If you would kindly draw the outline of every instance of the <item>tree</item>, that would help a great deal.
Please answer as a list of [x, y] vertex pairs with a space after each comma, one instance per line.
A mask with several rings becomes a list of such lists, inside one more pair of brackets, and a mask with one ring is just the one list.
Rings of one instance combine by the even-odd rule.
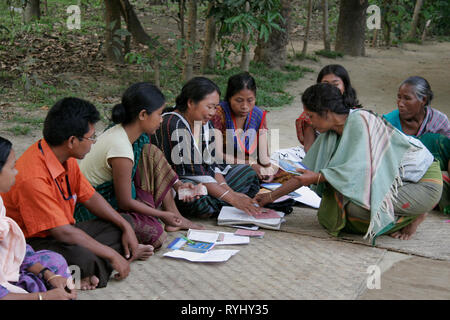
[[120, 41], [120, 37], [117, 36], [117, 31], [121, 29], [121, 7], [119, 1], [111, 1], [105, 0], [105, 16], [106, 28], [105, 41], [106, 43], [105, 48], [107, 60], [111, 62], [123, 62], [122, 47]]
[[24, 23], [28, 23], [34, 20], [39, 20], [40, 18], [40, 0], [26, 0], [24, 4], [25, 4], [24, 9]]
[[258, 38], [258, 44], [255, 50], [254, 62], [262, 62], [272, 68], [281, 67], [285, 65], [287, 55], [286, 48], [289, 42], [290, 19], [291, 5], [291, 0], [282, 0], [280, 4], [281, 6], [281, 14], [276, 21], [278, 28], [274, 26], [267, 40], [264, 38]]
[[193, 69], [195, 51], [196, 37], [197, 15], [197, 0], [188, 0], [188, 29], [186, 42], [185, 47], [185, 64], [183, 72], [183, 78], [185, 82], [189, 80], [194, 76]]
[[[219, 25], [218, 37], [220, 46], [218, 56], [220, 60], [219, 63], [222, 68], [230, 61], [229, 57], [234, 53], [241, 56], [241, 65], [245, 70], [247, 64], [245, 60], [248, 56], [248, 51], [251, 45], [258, 41], [259, 48], [255, 51], [255, 56], [261, 48], [261, 43], [266, 43], [274, 29], [282, 31], [279, 23], [282, 19], [280, 11], [280, 0], [255, 0], [249, 1], [225, 0], [217, 1], [218, 4], [214, 11], [216, 17]], [[247, 36], [236, 38], [236, 34], [246, 35]], [[246, 6], [249, 6], [249, 10], [246, 10]]]
[[305, 32], [304, 43], [302, 53], [303, 56], [306, 56], [307, 52], [307, 48], [309, 35], [310, 29], [311, 20], [312, 12], [312, 0], [308, 0], [308, 7], [307, 23]]
[[[242, 71], [246, 71], [247, 73], [249, 70], [251, 57], [250, 59], [250, 29], [248, 28], [243, 28], [242, 33], [242, 50], [241, 63], [240, 67]], [[250, 11], [250, 3], [246, 0], [245, 7], [245, 11], [247, 15]]]
[[329, 51], [331, 51], [331, 49], [329, 37], [329, 33], [328, 14], [328, 0], [322, 0], [323, 16], [323, 36], [324, 46], [324, 50]]
[[202, 64], [201, 66], [202, 70], [210, 69], [214, 69], [216, 66], [216, 20], [212, 12], [216, 1], [210, 1], [207, 11], [206, 30], [205, 38], [205, 42], [202, 59]]
[[337, 29], [335, 50], [339, 52], [353, 56], [361, 56], [365, 55], [365, 47], [364, 43], [365, 39], [366, 15], [366, 10], [368, 6], [368, 0], [341, 0], [340, 5], [340, 9]]
[[417, 0], [416, 3], [415, 7], [410, 31], [407, 38], [411, 39], [415, 39], [416, 37], [417, 30], [419, 19], [420, 11], [422, 7], [423, 3], [423, 0]]

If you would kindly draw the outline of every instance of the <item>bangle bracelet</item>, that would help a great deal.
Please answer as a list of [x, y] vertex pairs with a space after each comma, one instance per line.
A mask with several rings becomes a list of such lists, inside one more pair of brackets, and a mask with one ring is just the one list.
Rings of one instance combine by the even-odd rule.
[[49, 282], [53, 279], [57, 277], [63, 277], [63, 276], [56, 274], [52, 276], [46, 281]]
[[320, 182], [319, 181], [321, 177], [321, 173], [319, 171], [319, 174], [316, 185], [318, 185]]
[[231, 191], [229, 190], [225, 191], [220, 197], [219, 200], [222, 200], [223, 197]]
[[272, 193], [272, 192], [269, 193], [269, 197], [271, 201], [272, 202], [273, 202]]
[[44, 300], [42, 295], [39, 291], [38, 294], [38, 300]]
[[220, 186], [225, 184], [226, 186], [227, 184], [227, 182], [223, 182], [218, 185]]

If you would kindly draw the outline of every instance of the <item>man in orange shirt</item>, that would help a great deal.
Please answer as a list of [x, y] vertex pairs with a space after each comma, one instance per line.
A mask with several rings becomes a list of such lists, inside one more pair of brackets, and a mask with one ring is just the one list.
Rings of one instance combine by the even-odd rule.
[[[62, 254], [70, 265], [78, 265], [81, 270], [81, 289], [94, 289], [98, 287], [105, 287], [113, 270], [119, 272], [114, 276], [118, 279], [126, 278], [130, 272], [129, 261], [136, 259], [145, 259], [153, 255], [153, 247], [138, 244], [131, 222], [115, 211], [101, 195], [97, 193], [82, 174], [75, 159], [82, 159], [90, 150], [91, 146], [95, 141], [95, 124], [99, 119], [99, 114], [94, 105], [86, 101], [75, 98], [64, 98], [56, 103], [50, 110], [44, 122], [43, 139], [30, 146], [16, 162], [16, 168], [19, 172], [16, 177], [16, 183], [10, 191], [2, 195], [9, 216], [15, 220], [23, 230], [28, 243], [36, 250], [51, 250]], [[75, 224], [73, 215], [76, 202], [81, 203], [100, 219]]]

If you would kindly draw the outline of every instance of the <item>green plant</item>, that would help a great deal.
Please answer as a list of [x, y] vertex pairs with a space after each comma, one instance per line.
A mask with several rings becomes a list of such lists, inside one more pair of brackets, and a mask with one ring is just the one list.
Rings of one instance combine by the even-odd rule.
[[336, 59], [338, 57], [343, 57], [343, 54], [339, 52], [334, 51], [320, 50], [319, 51], [315, 51], [315, 54], [318, 55], [323, 56], [329, 58]]
[[[219, 43], [219, 47], [216, 53], [220, 68], [225, 68], [227, 64], [230, 64], [230, 56], [233, 54], [238, 54], [249, 50], [250, 44], [255, 44], [258, 39], [263, 39], [267, 42], [272, 29], [282, 30], [278, 21], [283, 19], [280, 13], [280, 0], [254, 0], [250, 1], [244, 0], [222, 0], [216, 1], [216, 5], [211, 14], [214, 15], [219, 23], [218, 35]], [[246, 33], [249, 37], [245, 40], [241, 35]]]
[[20, 126], [18, 125], [7, 129], [6, 130], [16, 136], [21, 135], [27, 135], [31, 130], [30, 128], [25, 126]]
[[317, 62], [319, 62], [320, 61], [318, 57], [317, 56], [308, 54], [304, 55], [300, 52], [297, 52], [292, 58], [296, 60], [301, 60], [299, 61], [307, 60], [311, 60]]

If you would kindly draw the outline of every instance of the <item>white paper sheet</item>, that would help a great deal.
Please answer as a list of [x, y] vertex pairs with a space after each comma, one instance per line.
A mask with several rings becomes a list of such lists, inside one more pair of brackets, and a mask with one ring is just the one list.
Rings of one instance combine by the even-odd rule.
[[199, 253], [180, 250], [175, 250], [165, 253], [163, 256], [174, 258], [185, 259], [192, 262], [224, 262], [228, 260], [232, 256], [236, 254], [240, 250], [212, 250], [208, 252], [204, 253]]
[[[187, 236], [190, 240], [215, 243], [217, 245], [228, 245], [247, 244], [250, 242], [250, 238], [247, 236], [242, 236], [234, 235], [234, 233], [216, 231], [212, 230], [199, 230], [189, 229]], [[220, 237], [221, 233], [224, 236]], [[224, 240], [220, 240], [221, 237]]]
[[301, 195], [298, 197], [293, 198], [294, 200], [310, 206], [314, 208], [319, 208], [321, 202], [321, 198], [313, 191], [309, 188], [304, 186], [294, 191], [299, 194]]

